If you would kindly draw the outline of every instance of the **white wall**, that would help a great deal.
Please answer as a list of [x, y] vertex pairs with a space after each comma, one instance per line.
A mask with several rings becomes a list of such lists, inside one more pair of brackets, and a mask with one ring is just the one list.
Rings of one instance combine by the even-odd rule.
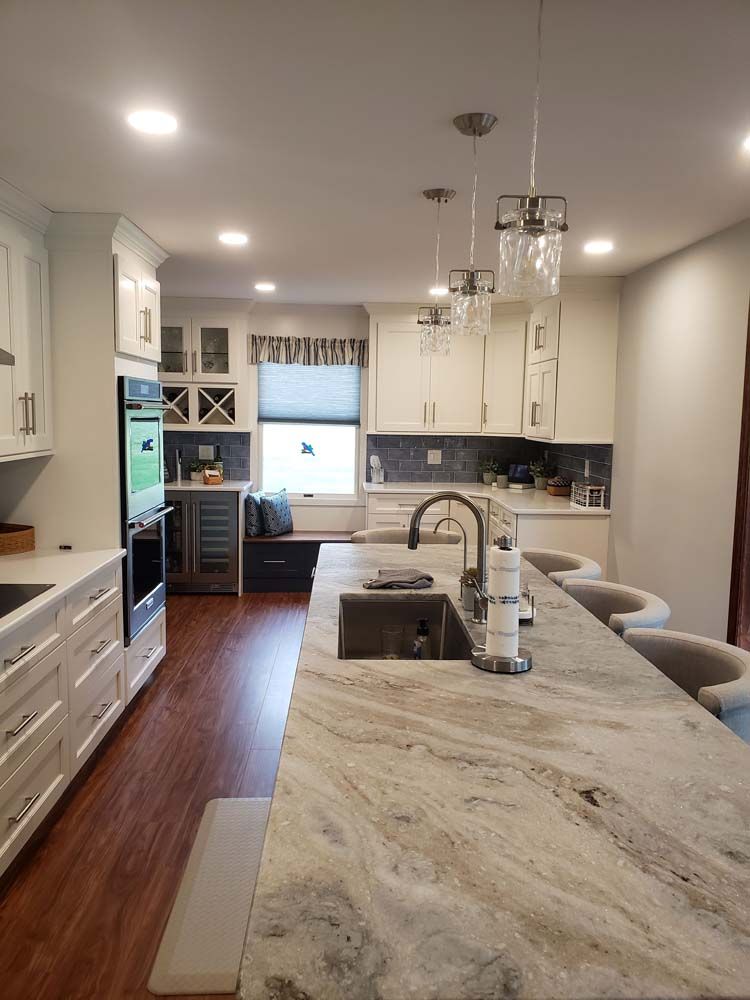
[[750, 219], [638, 271], [625, 280], [621, 297], [609, 568], [608, 577], [658, 594], [670, 604], [673, 613], [668, 627], [726, 640], [750, 282]]

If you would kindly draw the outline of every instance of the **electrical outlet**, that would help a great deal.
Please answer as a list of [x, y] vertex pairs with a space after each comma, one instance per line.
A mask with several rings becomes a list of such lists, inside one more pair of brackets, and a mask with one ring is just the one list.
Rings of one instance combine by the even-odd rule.
[[584, 478], [588, 480], [590, 473], [590, 463], [589, 459], [585, 459], [584, 464]]
[[437, 465], [441, 464], [441, 450], [437, 449], [432, 450], [428, 450], [427, 455], [427, 465]]
[[213, 461], [215, 458], [215, 445], [198, 445], [198, 458], [202, 461]]

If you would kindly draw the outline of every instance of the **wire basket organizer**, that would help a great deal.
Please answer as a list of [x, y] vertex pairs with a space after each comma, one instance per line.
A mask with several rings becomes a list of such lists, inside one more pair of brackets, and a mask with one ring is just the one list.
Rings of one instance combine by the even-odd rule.
[[605, 498], [606, 490], [604, 486], [587, 483], [578, 483], [574, 482], [571, 489], [570, 504], [571, 507], [581, 509], [605, 509]]

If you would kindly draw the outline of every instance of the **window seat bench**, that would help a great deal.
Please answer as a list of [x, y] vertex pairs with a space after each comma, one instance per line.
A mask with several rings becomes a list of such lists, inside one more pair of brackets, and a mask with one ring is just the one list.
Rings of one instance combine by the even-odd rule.
[[352, 532], [301, 530], [278, 536], [267, 536], [245, 537], [243, 559], [244, 572], [243, 589], [244, 593], [277, 592], [309, 592], [312, 588], [320, 545], [326, 543], [349, 543]]

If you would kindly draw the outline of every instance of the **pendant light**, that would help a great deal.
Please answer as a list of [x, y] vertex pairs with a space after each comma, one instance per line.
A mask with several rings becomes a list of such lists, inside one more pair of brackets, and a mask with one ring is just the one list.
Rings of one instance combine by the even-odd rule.
[[497, 117], [490, 113], [470, 113], [457, 116], [452, 122], [462, 135], [472, 136], [473, 142], [473, 157], [474, 169], [471, 212], [471, 235], [469, 255], [469, 268], [451, 270], [449, 276], [449, 290], [451, 294], [451, 322], [452, 332], [457, 335], [488, 335], [490, 330], [491, 306], [491, 295], [495, 290], [494, 284], [495, 276], [492, 270], [474, 269], [474, 255], [476, 228], [476, 208], [478, 175], [477, 140], [490, 132], [497, 122]]
[[438, 305], [437, 297], [440, 292], [439, 284], [440, 218], [441, 203], [450, 201], [455, 195], [455, 190], [446, 188], [426, 189], [422, 193], [425, 198], [436, 203], [436, 235], [434, 284], [431, 291], [434, 297], [432, 306], [419, 307], [417, 323], [420, 327], [420, 354], [424, 356], [432, 354], [448, 355], [450, 351], [450, 307]]
[[[539, 0], [537, 26], [537, 66], [528, 195], [502, 195], [498, 197], [495, 227], [499, 234], [498, 293], [506, 297], [521, 298], [542, 298], [558, 294], [563, 231], [567, 231], [567, 200], [561, 196], [541, 196], [536, 191], [535, 167], [539, 117], [541, 73], [543, 0]], [[516, 203], [501, 215], [501, 203], [507, 199]]]

